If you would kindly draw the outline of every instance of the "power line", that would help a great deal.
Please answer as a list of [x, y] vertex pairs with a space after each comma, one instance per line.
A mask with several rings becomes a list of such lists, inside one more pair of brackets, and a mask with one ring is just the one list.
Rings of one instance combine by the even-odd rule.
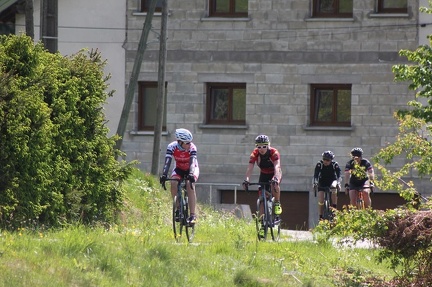
[[[318, 38], [341, 35], [378, 32], [382, 32], [383, 29], [388, 29], [396, 30], [407, 29], [417, 27], [424, 27], [432, 25], [432, 23], [414, 23], [412, 24], [403, 24], [381, 25], [355, 26], [357, 27], [348, 26], [334, 27], [331, 28], [325, 27], [307, 28], [285, 29], [231, 29], [228, 31], [259, 32], [263, 34], [271, 32], [286, 33], [297, 33], [290, 35], [279, 35], [273, 38], [269, 37], [258, 40], [256, 39], [239, 39], [244, 42], [249, 41], [259, 41], [284, 40], [304, 38]], [[65, 26], [59, 25], [58, 29], [94, 30], [119, 31], [137, 31], [141, 29], [130, 29], [115, 27], [100, 27], [78, 26]], [[216, 31], [220, 31], [223, 29], [209, 28], [202, 29], [182, 28], [174, 27], [167, 30], [171, 32], [192, 31], [211, 32]], [[65, 41], [63, 40], [58, 43], [97, 43], [101, 44], [120, 43], [124, 43], [124, 41]], [[302, 35], [296, 34], [300, 31], [308, 32], [308, 34]], [[213, 40], [202, 40], [197, 42], [207, 42]], [[23, 27], [26, 25], [16, 25]], [[314, 33], [320, 33], [318, 34], [312, 34]]]
[[[322, 30], [326, 30], [351, 29], [351, 30], [356, 29], [381, 28], [379, 29], [388, 28], [405, 28], [414, 27], [418, 26], [423, 28], [427, 26], [432, 25], [432, 23], [415, 23], [411, 24], [404, 24], [382, 25], [353, 26], [327, 27], [322, 27], [310, 28], [308, 27], [292, 29], [263, 29], [235, 28], [229, 29], [229, 31], [254, 31], [273, 32], [277, 31], [281, 32], [294, 31], [299, 31], [303, 30], [307, 31]], [[132, 30], [141, 31], [141, 29], [137, 28], [110, 27], [101, 27], [79, 26], [71, 26], [59, 25], [58, 28], [65, 29], [90, 30], [111, 30], [128, 31]], [[171, 31], [220, 31], [223, 29], [211, 28], [196, 29], [188, 28], [179, 28], [178, 26], [174, 26], [169, 29]], [[25, 25], [20, 24], [16, 24], [17, 27], [25, 27]], [[35, 25], [36, 28], [41, 26]]]

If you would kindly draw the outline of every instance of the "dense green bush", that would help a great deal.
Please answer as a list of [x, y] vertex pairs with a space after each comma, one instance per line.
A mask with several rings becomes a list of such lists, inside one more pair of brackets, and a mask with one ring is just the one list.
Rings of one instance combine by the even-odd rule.
[[114, 220], [116, 212], [123, 202], [121, 184], [130, 172], [131, 164], [116, 161], [119, 151], [115, 149], [115, 137], [109, 137], [102, 108], [106, 100], [112, 94], [107, 92], [107, 79], [103, 72], [104, 63], [101, 59], [99, 53], [82, 51], [68, 58], [58, 54], [52, 54], [46, 51], [41, 44], [34, 44], [31, 38], [23, 35], [17, 36], [0, 36], [0, 192], [0, 228], [7, 228], [40, 225], [57, 226], [62, 224], [80, 221], [84, 223], [105, 222]]

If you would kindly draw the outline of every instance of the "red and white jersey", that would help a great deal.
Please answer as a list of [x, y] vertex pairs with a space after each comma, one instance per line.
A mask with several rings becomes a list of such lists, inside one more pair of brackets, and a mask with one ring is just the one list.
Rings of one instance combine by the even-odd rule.
[[[192, 156], [196, 156], [197, 154], [197, 147], [192, 142], [190, 145], [189, 151], [187, 151], [179, 146], [178, 142], [177, 141], [173, 141], [168, 145], [166, 153], [166, 157], [169, 157], [174, 158], [175, 162], [175, 168], [177, 168], [184, 171], [189, 171], [190, 169], [190, 157]], [[196, 159], [196, 167], [198, 167], [198, 163]]]

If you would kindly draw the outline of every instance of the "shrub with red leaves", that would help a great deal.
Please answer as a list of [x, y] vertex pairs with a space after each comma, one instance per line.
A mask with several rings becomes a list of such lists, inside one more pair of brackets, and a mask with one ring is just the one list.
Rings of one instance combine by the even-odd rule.
[[408, 211], [404, 214], [397, 215], [393, 221], [388, 221], [387, 232], [378, 238], [378, 242], [386, 251], [387, 255], [391, 254], [393, 258], [403, 259], [398, 262], [403, 262], [403, 274], [393, 280], [392, 285], [386, 286], [403, 286], [409, 287], [432, 286], [432, 210], [425, 211]]

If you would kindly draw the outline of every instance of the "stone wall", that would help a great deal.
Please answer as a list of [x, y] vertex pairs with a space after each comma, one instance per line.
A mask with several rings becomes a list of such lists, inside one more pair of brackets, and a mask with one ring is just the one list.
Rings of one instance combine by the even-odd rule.
[[[244, 178], [249, 155], [254, 146], [254, 138], [259, 134], [267, 134], [271, 139], [272, 145], [280, 150], [284, 176], [281, 187], [285, 191], [309, 191], [314, 167], [324, 150], [333, 150], [339, 163], [344, 167], [352, 147], [361, 146], [365, 152], [365, 157], [369, 158], [394, 138], [398, 131], [392, 112], [404, 106], [414, 96], [405, 83], [395, 83], [392, 66], [406, 61], [397, 55], [400, 49], [415, 49], [418, 44], [418, 3], [414, 0], [408, 0], [409, 14], [383, 17], [374, 13], [375, 0], [354, 0], [353, 19], [311, 19], [310, 0], [249, 0], [249, 17], [245, 19], [222, 19], [208, 18], [207, 0], [184, 0], [180, 1], [168, 1], [169, 7], [166, 77], [168, 83], [167, 116], [168, 133], [162, 137], [160, 166], [162, 164], [166, 145], [174, 139], [174, 129], [182, 127], [190, 129], [194, 135], [194, 141], [197, 146], [201, 173], [200, 183], [241, 183]], [[314, 83], [342, 83], [352, 84], [352, 128], [309, 128], [309, 117], [310, 85]], [[246, 127], [212, 127], [205, 125], [205, 83], [210, 82], [247, 82]], [[129, 159], [139, 159], [142, 170], [151, 171], [153, 133], [136, 133], [136, 103], [134, 103], [129, 119], [127, 134], [123, 142], [123, 148]], [[145, 15], [141, 13], [135, 13], [137, 1], [129, 0], [127, 13], [128, 35], [125, 45], [127, 61], [126, 66], [128, 80], [130, 75]], [[139, 80], [146, 81], [157, 81], [158, 45], [155, 33], [151, 34]], [[156, 15], [153, 20], [154, 30], [159, 33], [160, 17]], [[257, 179], [258, 167], [253, 175]]]

